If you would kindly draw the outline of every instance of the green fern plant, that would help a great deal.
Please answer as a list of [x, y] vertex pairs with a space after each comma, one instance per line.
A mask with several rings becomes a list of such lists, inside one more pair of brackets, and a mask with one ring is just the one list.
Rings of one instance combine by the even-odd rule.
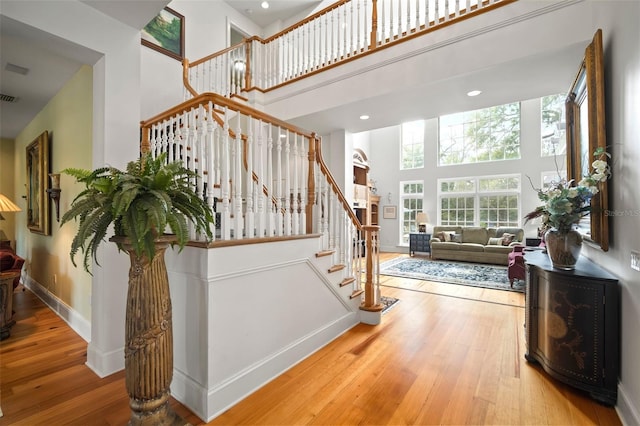
[[114, 235], [128, 238], [137, 256], [147, 255], [150, 260], [155, 255], [155, 247], [154, 240], [168, 227], [175, 236], [177, 245], [182, 249], [188, 241], [188, 222], [194, 223], [197, 233], [204, 234], [211, 240], [212, 236], [211, 226], [214, 222], [213, 213], [202, 197], [195, 192], [193, 183], [196, 178], [195, 173], [185, 168], [178, 162], [168, 162], [164, 153], [154, 159], [150, 154], [146, 154], [136, 161], [129, 162], [125, 172], [113, 167], [103, 167], [92, 171], [74, 168], [66, 168], [62, 172], [85, 184], [86, 189], [76, 196], [67, 212], [63, 215], [61, 226], [73, 219], [79, 221], [79, 229], [72, 242], [70, 253], [72, 263], [76, 266], [75, 257], [79, 250], [84, 253], [84, 269], [89, 273], [89, 265], [92, 257], [98, 265], [97, 250], [100, 244], [104, 241], [110, 225], [114, 224]]

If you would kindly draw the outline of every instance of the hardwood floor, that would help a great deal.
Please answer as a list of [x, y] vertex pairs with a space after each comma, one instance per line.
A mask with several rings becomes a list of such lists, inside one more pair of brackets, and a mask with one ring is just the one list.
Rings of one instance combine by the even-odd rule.
[[[522, 294], [382, 276], [382, 294], [401, 299], [383, 318], [382, 324], [375, 326], [359, 325], [269, 383], [208, 424], [238, 424], [507, 424], [620, 425], [615, 409], [600, 405], [581, 392], [554, 381], [538, 367], [524, 361], [524, 298]], [[129, 414], [123, 371], [100, 380], [86, 365], [86, 343], [30, 292], [14, 293], [17, 324], [11, 329], [11, 337], [0, 344], [0, 405], [4, 413], [0, 424], [22, 424], [121, 425], [127, 422]], [[204, 424], [186, 408], [173, 400], [175, 410], [193, 424]], [[382, 254], [384, 260], [398, 255]]]

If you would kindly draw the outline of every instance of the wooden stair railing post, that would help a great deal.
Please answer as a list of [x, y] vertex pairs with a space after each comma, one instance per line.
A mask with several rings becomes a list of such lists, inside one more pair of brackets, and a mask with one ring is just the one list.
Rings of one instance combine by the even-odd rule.
[[373, 49], [377, 47], [377, 26], [378, 28], [377, 0], [372, 0], [372, 28], [370, 36], [370, 44], [369, 49]]
[[149, 126], [142, 126], [141, 131], [141, 137], [140, 150], [141, 154], [144, 154], [150, 151], [150, 130]]
[[363, 229], [365, 233], [366, 245], [366, 271], [365, 294], [364, 300], [360, 308], [366, 311], [377, 312], [382, 310], [383, 306], [380, 301], [378, 290], [374, 281], [374, 259], [377, 254], [377, 244], [374, 244], [374, 234], [378, 234], [380, 227], [378, 226], [365, 225]]
[[314, 221], [313, 214], [313, 207], [316, 201], [315, 196], [315, 177], [314, 173], [315, 171], [316, 149], [317, 144], [319, 144], [319, 140], [314, 132], [312, 133], [312, 137], [309, 141], [308, 160], [309, 165], [308, 169], [307, 184], [307, 198], [305, 207], [306, 215], [306, 233], [309, 234], [313, 233], [313, 225]]

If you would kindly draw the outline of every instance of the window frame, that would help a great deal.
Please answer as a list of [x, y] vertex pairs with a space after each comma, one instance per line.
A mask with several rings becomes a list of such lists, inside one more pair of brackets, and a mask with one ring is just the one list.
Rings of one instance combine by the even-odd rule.
[[[443, 220], [442, 207], [443, 199], [448, 198], [458, 198], [463, 197], [468, 198], [473, 197], [474, 201], [473, 212], [473, 225], [469, 225], [465, 218], [464, 225], [458, 221], [450, 226], [480, 226], [481, 197], [493, 197], [517, 195], [517, 213], [518, 219], [516, 223], [502, 224], [497, 224], [496, 226], [520, 227], [522, 223], [522, 175], [518, 173], [510, 173], [508, 174], [502, 174], [448, 178], [437, 178], [437, 223], [442, 226]], [[486, 190], [481, 188], [480, 181], [490, 179], [503, 179], [506, 178], [517, 178], [519, 186], [515, 189], [495, 190]], [[469, 190], [447, 192], [442, 190], [442, 185], [447, 182], [460, 181], [466, 181], [471, 180], [475, 182], [473, 191]]]
[[[399, 170], [411, 170], [420, 169], [425, 167], [425, 149], [424, 147], [425, 141], [426, 121], [422, 119], [421, 120], [417, 120], [401, 123], [400, 128], [400, 163]], [[417, 142], [412, 138], [411, 144], [406, 144], [405, 135], [405, 127], [418, 122], [421, 123], [422, 132], [420, 142]], [[418, 162], [415, 156], [411, 158], [412, 167], [405, 167], [405, 147], [408, 146], [414, 147], [416, 146], [420, 146], [422, 151], [422, 156]], [[416, 163], [421, 163], [420, 165], [416, 165]]]
[[[409, 221], [409, 230], [407, 234], [407, 242], [404, 241], [405, 209], [404, 201], [407, 199], [415, 199], [420, 205], [419, 210], [424, 212], [424, 203], [425, 185], [424, 180], [418, 179], [411, 179], [413, 180], [401, 181], [399, 183], [399, 197], [398, 230], [399, 246], [409, 246], [409, 234], [413, 232], [418, 232], [415, 214], [412, 220]], [[404, 186], [414, 184], [422, 185], [422, 192], [408, 193], [404, 193]], [[417, 214], [418, 208], [413, 212]]]

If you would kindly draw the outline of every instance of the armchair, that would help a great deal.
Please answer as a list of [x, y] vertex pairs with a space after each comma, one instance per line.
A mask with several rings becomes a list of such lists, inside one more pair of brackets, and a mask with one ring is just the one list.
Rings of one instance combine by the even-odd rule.
[[0, 273], [13, 272], [17, 272], [18, 274], [13, 281], [13, 290], [19, 285], [20, 281], [20, 277], [22, 268], [24, 264], [25, 260], [17, 255], [9, 248], [2, 248], [0, 251]]

